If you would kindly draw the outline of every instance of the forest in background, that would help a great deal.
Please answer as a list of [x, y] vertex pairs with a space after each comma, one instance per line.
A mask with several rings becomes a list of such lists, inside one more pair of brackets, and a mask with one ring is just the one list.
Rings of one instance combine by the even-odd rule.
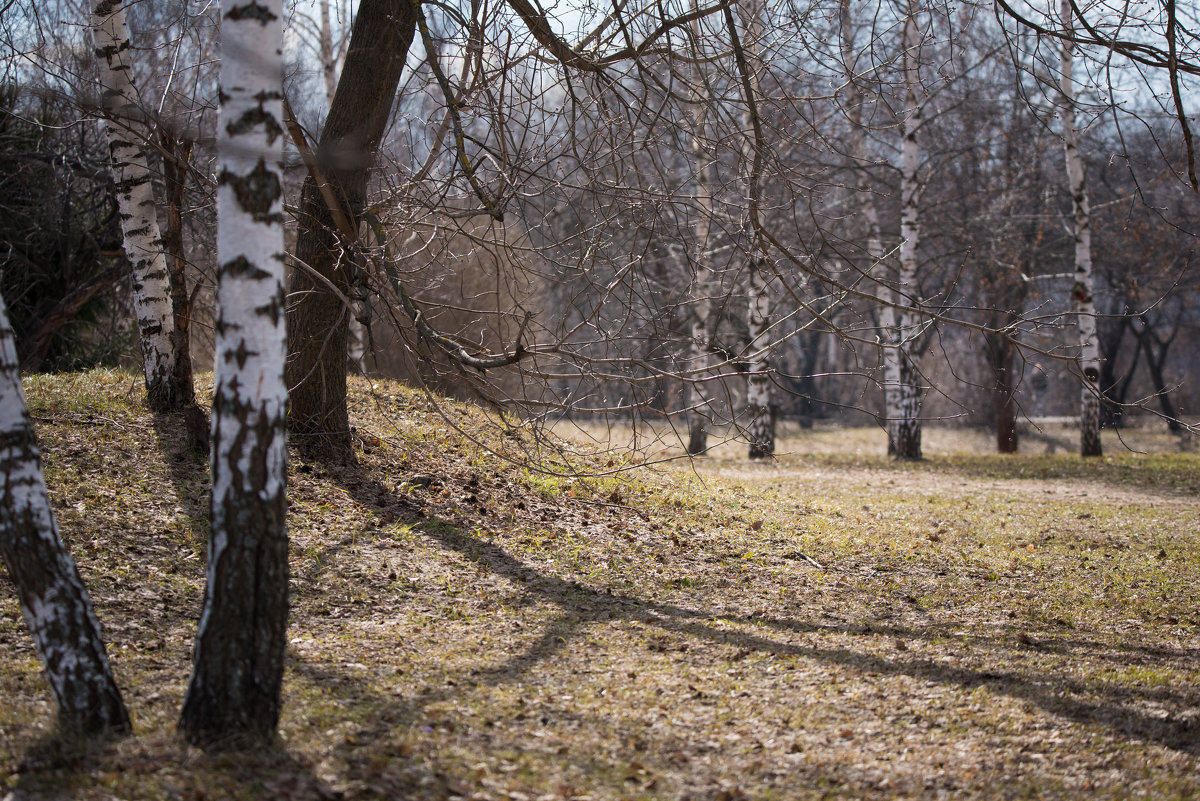
[[[756, 419], [894, 422], [899, 416], [996, 428], [999, 440], [1023, 418], [1078, 416], [1082, 363], [1077, 317], [1094, 315], [1103, 424], [1116, 426], [1131, 411], [1185, 419], [1196, 406], [1196, 303], [1193, 274], [1200, 212], [1187, 178], [1190, 110], [1177, 113], [1170, 87], [1195, 81], [1195, 8], [1179, 7], [1175, 68], [1155, 71], [1135, 51], [1079, 46], [1072, 101], [1090, 204], [1092, 312], [1079, 315], [1072, 192], [1064, 156], [1062, 44], [989, 5], [843, 2], [746, 4], [688, 15], [689, 6], [632, 14], [619, 35], [599, 10], [565, 4], [541, 8], [547, 30], [523, 24], [524, 4], [429, 4], [399, 70], [361, 203], [356, 241], [337, 269], [349, 368], [504, 404], [529, 420], [616, 414], [748, 432]], [[7, 7], [3, 124], [5, 266], [2, 280], [25, 370], [136, 362], [138, 350], [103, 137], [96, 128], [101, 109], [83, 6], [66, 1]], [[118, 122], [147, 143], [164, 244], [172, 257], [198, 364], [211, 364], [215, 254], [215, 81], [219, 61], [214, 8], [192, 3], [133, 3], [129, 8], [137, 107]], [[340, 81], [349, 46], [356, 5], [323, 0], [287, 8], [287, 98], [311, 145], [317, 146]], [[293, 244], [305, 166], [291, 138], [285, 207]], [[1105, 6], [1088, 6], [1082, 18], [1119, 43], [1131, 22]], [[908, 412], [886, 405], [887, 387], [911, 387]], [[906, 365], [905, 378], [888, 374], [889, 353]], [[569, 40], [592, 61], [554, 51]], [[1064, 25], [1056, 7], [1045, 7], [1044, 19]], [[465, 355], [495, 361], [485, 372]], [[1162, 7], [1145, 24], [1163, 24]]]

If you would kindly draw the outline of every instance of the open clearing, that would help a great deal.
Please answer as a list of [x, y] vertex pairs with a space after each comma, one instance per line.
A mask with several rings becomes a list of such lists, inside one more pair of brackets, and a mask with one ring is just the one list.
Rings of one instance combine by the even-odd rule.
[[[95, 603], [136, 734], [109, 745], [66, 744], [52, 738], [53, 706], [7, 576], [0, 588], [0, 792], [24, 798], [139, 799], [439, 799], [1076, 798], [1195, 799], [1200, 793], [1200, 461], [1194, 454], [1118, 454], [1088, 463], [1066, 452], [1009, 457], [945, 451], [919, 464], [892, 464], [861, 434], [821, 431], [771, 465], [749, 465], [728, 445], [700, 463], [629, 471], [629, 453], [570, 454], [522, 429], [504, 429], [472, 409], [386, 383], [356, 384], [352, 413], [363, 450], [353, 470], [293, 463], [289, 522], [293, 544], [293, 608], [280, 749], [267, 754], [206, 756], [174, 738], [202, 596], [207, 487], [203, 461], [185, 448], [179, 422], [146, 413], [135, 377], [101, 372], [29, 379], [27, 389], [43, 447], [52, 500]], [[522, 458], [538, 458], [549, 473], [521, 467]], [[568, 465], [583, 466], [588, 476], [556, 475]]]

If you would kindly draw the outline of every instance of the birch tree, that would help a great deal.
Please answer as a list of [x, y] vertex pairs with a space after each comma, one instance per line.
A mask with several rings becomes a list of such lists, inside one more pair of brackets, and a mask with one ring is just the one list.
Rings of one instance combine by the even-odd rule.
[[186, 372], [186, 383], [174, 380], [179, 359], [187, 359], [186, 340], [175, 337], [166, 257], [163, 249], [145, 143], [132, 129], [141, 123], [138, 96], [133, 80], [131, 57], [132, 47], [123, 4], [117, 0], [102, 0], [93, 7], [92, 24], [96, 59], [102, 91], [102, 109], [107, 122], [106, 129], [126, 254], [132, 266], [134, 305], [140, 336], [145, 380], [149, 406], [158, 411], [176, 408], [191, 403], [193, 399], [190, 369]]
[[[695, 85], [690, 121], [692, 128], [690, 140], [694, 186], [693, 192], [695, 221], [691, 255], [692, 277], [688, 291], [690, 322], [688, 365], [695, 378], [687, 383], [686, 403], [689, 432], [687, 451], [688, 455], [704, 455], [708, 448], [709, 400], [706, 395], [705, 378], [712, 365], [712, 295], [713, 273], [711, 266], [713, 245], [712, 226], [714, 211], [713, 193], [717, 183], [715, 159], [707, 129], [711, 94], [708, 90], [704, 74], [698, 59], [691, 75]], [[698, 44], [701, 40], [698, 21], [692, 28]]]
[[[862, 84], [862, 74], [869, 70], [858, 68], [859, 59], [855, 42], [855, 29], [850, 0], [841, 0], [839, 8], [840, 37], [839, 42], [844, 85], [845, 111], [849, 125], [848, 140], [849, 154], [857, 174], [854, 188], [865, 227], [866, 253], [869, 265], [864, 271], [876, 274], [879, 300], [880, 357], [883, 367], [883, 382], [885, 401], [885, 421], [891, 420], [888, 389], [899, 383], [899, 361], [895, 356], [892, 333], [896, 328], [896, 312], [891, 304], [892, 294], [886, 282], [888, 271], [881, 237], [879, 215], [870, 175], [866, 169], [871, 160], [868, 150], [866, 112], [867, 96]], [[892, 427], [889, 421], [887, 425], [889, 455], [896, 453]]]
[[[1071, 300], [1077, 323], [1079, 350], [1079, 366], [1082, 379], [1080, 402], [1080, 418], [1081, 456], [1102, 456], [1100, 433], [1100, 353], [1093, 296], [1093, 272], [1091, 242], [1091, 219], [1084, 163], [1079, 150], [1079, 130], [1076, 126], [1074, 67], [1074, 43], [1069, 37], [1062, 40], [1062, 55], [1060, 85], [1062, 97], [1062, 129], [1067, 172], [1072, 203], [1072, 234], [1074, 241], [1074, 269], [1075, 279], [1071, 292]], [[1071, 27], [1072, 13], [1071, 0], [1062, 0], [1061, 9], [1064, 25]]]
[[207, 589], [194, 652], [194, 667], [178, 725], [189, 741], [204, 746], [224, 747], [272, 741], [279, 718], [288, 605], [288, 549], [285, 519], [287, 393], [284, 378], [286, 351], [282, 210], [282, 0], [226, 0], [222, 3], [218, 200], [218, 305], [215, 394], [213, 416], [211, 531], [208, 546]]
[[57, 705], [59, 726], [64, 732], [88, 735], [129, 732], [131, 724], [108, 662], [97, 619], [73, 559], [64, 547], [50, 503], [42, 471], [40, 452], [21, 386], [15, 341], [4, 302], [0, 297], [0, 476], [5, 484], [0, 507], [0, 555], [15, 584], [23, 617], [43, 660], [48, 680]]
[[[747, 375], [747, 433], [749, 441], [749, 459], [771, 458], [775, 451], [775, 432], [770, 355], [771, 286], [773, 275], [767, 262], [760, 236], [755, 232], [748, 266], [747, 285], [748, 368]], [[746, 9], [746, 36], [741, 48], [734, 48], [741, 75], [744, 108], [742, 116], [743, 154], [751, 228], [757, 214], [758, 195], [762, 161], [761, 127], [757, 112], [757, 103], [760, 95], [759, 74], [761, 63], [759, 56], [760, 39], [762, 34], [761, 9], [757, 2], [750, 2]], [[737, 35], [731, 24], [731, 35]]]
[[909, 308], [919, 300], [917, 251], [920, 233], [918, 168], [920, 153], [917, 136], [922, 123], [922, 109], [917, 97], [919, 82], [917, 67], [919, 36], [916, 17], [918, 8], [915, 0], [909, 0], [902, 39], [902, 62], [906, 117], [903, 122], [900, 164], [901, 213], [898, 280], [892, 290], [891, 301], [898, 306], [885, 305], [883, 315], [887, 346], [885, 350], [885, 404], [889, 435], [889, 454], [901, 459], [920, 459], [922, 455], [920, 411], [921, 392], [915, 355], [919, 326], [918, 318]]

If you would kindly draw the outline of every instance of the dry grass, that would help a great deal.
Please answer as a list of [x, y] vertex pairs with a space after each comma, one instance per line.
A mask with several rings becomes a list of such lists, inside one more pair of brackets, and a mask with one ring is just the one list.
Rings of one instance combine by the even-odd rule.
[[[135, 718], [135, 735], [112, 744], [71, 746], [51, 737], [52, 706], [8, 581], [0, 582], [0, 784], [17, 798], [157, 799], [396, 798], [564, 799], [917, 798], [1196, 798], [1200, 791], [1200, 539], [1196, 528], [1200, 466], [1196, 456], [1119, 454], [1088, 464], [1069, 454], [999, 457], [966, 452], [905, 466], [849, 444], [867, 435], [817, 431], [825, 445], [789, 443], [789, 454], [770, 465], [747, 465], [732, 446], [695, 466], [619, 472], [639, 457], [622, 450], [575, 457], [520, 428], [504, 432], [471, 409], [387, 384], [357, 385], [353, 413], [363, 447], [354, 471], [294, 463], [291, 496], [293, 611], [280, 748], [266, 754], [207, 756], [179, 744], [174, 733], [203, 586], [205, 465], [185, 449], [177, 422], [150, 416], [140, 406], [136, 378], [95, 372], [29, 381], [55, 507], [98, 607], [117, 674]], [[515, 464], [533, 456], [545, 471]], [[561, 475], [582, 465], [589, 477]]]

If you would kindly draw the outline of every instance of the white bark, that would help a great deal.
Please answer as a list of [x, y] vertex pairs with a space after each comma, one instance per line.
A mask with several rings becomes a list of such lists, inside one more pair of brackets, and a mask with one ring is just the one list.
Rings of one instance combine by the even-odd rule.
[[270, 740], [278, 721], [287, 611], [287, 542], [285, 520], [287, 390], [284, 380], [286, 349], [282, 209], [282, 0], [224, 0], [222, 7], [221, 107], [218, 140], [218, 309], [212, 449], [212, 510], [206, 597], [194, 653], [195, 667], [185, 700], [181, 728], [198, 744]]
[[[213, 421], [213, 555], [219, 557], [228, 531], [235, 521], [225, 519], [225, 498], [244, 493], [249, 497], [276, 498], [284, 493], [286, 454], [284, 430], [287, 396], [283, 374], [286, 352], [282, 194], [282, 146], [281, 43], [270, 39], [282, 30], [252, 17], [230, 18], [230, 9], [246, 8], [245, 0], [225, 0], [223, 6], [220, 126], [218, 133], [218, 287], [217, 291], [216, 384]], [[246, 466], [261, 459], [267, 471], [263, 477], [247, 475]], [[257, 5], [280, 17], [280, 0], [258, 0]]]
[[[921, 123], [921, 107], [917, 99], [918, 88], [917, 59], [918, 35], [915, 3], [910, 2], [903, 35], [903, 68], [907, 114], [903, 125], [901, 149], [901, 208], [899, 258], [900, 266], [894, 301], [908, 307], [918, 298], [917, 251], [919, 240], [919, 185], [918, 181], [919, 147], [917, 137]], [[888, 346], [885, 350], [885, 403], [889, 429], [889, 452], [900, 458], [921, 459], [921, 424], [919, 419], [921, 395], [914, 354], [919, 322], [915, 314], [904, 309], [892, 309], [894, 321], [888, 331]]]
[[0, 297], [0, 475], [4, 483], [3, 501], [0, 505], [0, 553], [17, 588], [23, 617], [45, 665], [46, 675], [58, 706], [60, 726], [70, 731], [91, 734], [107, 731], [129, 731], [129, 720], [112, 675], [97, 621], [75, 564], [61, 540], [44, 481], [40, 454], [20, 383], [15, 342], [4, 303]]
[[859, 170], [856, 188], [866, 229], [866, 250], [870, 265], [868, 270], [876, 276], [877, 296], [879, 300], [879, 336], [885, 409], [889, 454], [895, 454], [895, 437], [892, 422], [899, 414], [892, 404], [900, 383], [899, 337], [897, 315], [893, 304], [897, 298], [891, 287], [895, 280], [895, 265], [886, 261], [881, 238], [878, 212], [869, 175], [864, 171], [869, 159], [864, 115], [866, 99], [860, 85], [856, 67], [853, 21], [849, 0], [841, 0], [840, 9], [841, 39], [841, 54], [846, 87], [845, 94], [849, 120], [849, 151]]
[[337, 83], [337, 67], [334, 53], [329, 0], [319, 0], [319, 54], [327, 102], [326, 109], [332, 105]]
[[686, 404], [689, 417], [689, 439], [687, 453], [700, 456], [707, 451], [707, 426], [710, 416], [709, 400], [705, 395], [704, 378], [712, 363], [710, 351], [711, 295], [712, 272], [710, 267], [711, 223], [714, 211], [712, 193], [716, 183], [714, 158], [707, 137], [707, 93], [700, 88], [704, 86], [703, 74], [698, 68], [692, 72], [697, 85], [692, 113], [693, 134], [691, 141], [695, 179], [694, 197], [696, 209], [692, 262], [694, 272], [688, 295], [692, 318], [688, 365], [692, 377], [687, 386]]
[[[1077, 323], [1080, 353], [1079, 364], [1082, 375], [1080, 428], [1081, 438], [1081, 455], [1086, 456], [1101, 456], [1099, 379], [1101, 354], [1097, 335], [1094, 303], [1089, 200], [1084, 163], [1079, 151], [1079, 131], [1076, 126], [1075, 93], [1073, 74], [1073, 47], [1071, 41], [1063, 41], [1061, 70], [1061, 90], [1063, 98], [1063, 136], [1066, 164], [1073, 209], [1073, 222], [1075, 281], [1072, 290], [1072, 302]], [[1061, 7], [1064, 24], [1070, 28], [1073, 10], [1069, 1], [1063, 0]]]
[[119, 212], [126, 254], [132, 266], [134, 301], [142, 348], [145, 379], [150, 407], [165, 410], [175, 405], [171, 387], [174, 359], [170, 336], [174, 330], [167, 265], [157, 218], [156, 206], [144, 142], [130, 132], [140, 119], [137, 94], [132, 78], [131, 45], [123, 5], [117, 0], [101, 0], [93, 9], [92, 23], [96, 58], [103, 97], [103, 108], [110, 151], [110, 165], [117, 188]]
[[[770, 290], [772, 274], [761, 251], [759, 237], [755, 235], [748, 271], [748, 352], [747, 397], [749, 458], [769, 458], [775, 453], [775, 429], [772, 408], [772, 391], [769, 337], [771, 318], [771, 303]], [[746, 166], [748, 186], [756, 179], [752, 173], [756, 152], [756, 144], [751, 106], [759, 97], [758, 60], [758, 43], [761, 36], [760, 5], [752, 1], [746, 5], [747, 24], [743, 48], [749, 68], [748, 81], [751, 97], [744, 98], [745, 107], [742, 115], [743, 141], [743, 160]], [[748, 194], [755, 190], [749, 186]]]

